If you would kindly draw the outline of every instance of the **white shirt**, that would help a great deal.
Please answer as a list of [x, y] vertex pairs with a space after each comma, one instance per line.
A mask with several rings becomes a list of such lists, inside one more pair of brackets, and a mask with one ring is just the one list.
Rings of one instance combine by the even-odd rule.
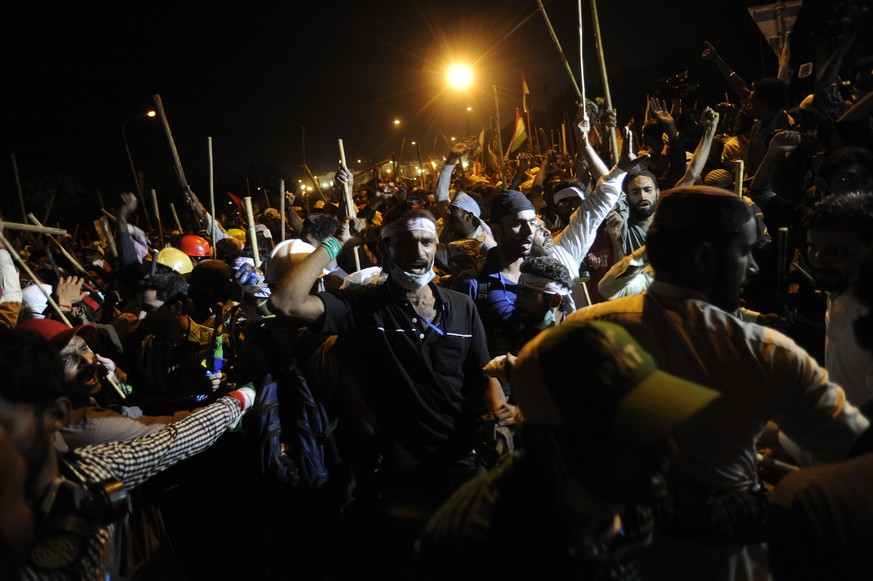
[[849, 401], [856, 406], [862, 406], [873, 399], [873, 353], [859, 345], [855, 336], [853, 324], [854, 320], [867, 313], [866, 307], [851, 293], [829, 293], [825, 320], [826, 325], [825, 366], [833, 381], [842, 386]]
[[599, 179], [595, 191], [585, 198], [571, 216], [567, 226], [553, 238], [552, 243], [554, 248], [553, 257], [560, 261], [568, 270], [573, 278], [571, 288], [573, 300], [577, 306], [587, 305], [589, 301], [582, 282], [578, 277], [580, 266], [594, 242], [598, 228], [615, 204], [621, 192], [621, 184], [626, 172], [615, 166], [604, 176]]

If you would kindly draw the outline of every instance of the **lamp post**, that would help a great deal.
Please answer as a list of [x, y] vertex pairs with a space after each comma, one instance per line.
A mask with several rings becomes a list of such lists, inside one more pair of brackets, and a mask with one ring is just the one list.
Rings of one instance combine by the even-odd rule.
[[150, 230], [152, 228], [150, 218], [144, 201], [143, 188], [135, 167], [126, 136], [126, 128], [128, 123], [132, 121], [143, 117], [152, 118], [156, 116], [156, 111], [150, 110], [146, 113], [137, 115], [128, 119], [122, 123], [121, 130], [124, 148], [127, 155], [134, 180], [141, 207]]
[[412, 141], [411, 144], [415, 146], [417, 150], [418, 162], [418, 167], [419, 183], [423, 190], [424, 188], [423, 167], [420, 148], [420, 144], [416, 141]]
[[[392, 174], [396, 179], [398, 167], [397, 165], [398, 163], [394, 153], [392, 153]], [[399, 127], [401, 123], [400, 119], [395, 118], [392, 123], [394, 127]], [[402, 156], [402, 150], [403, 146], [401, 144], [401, 158]], [[402, 164], [402, 160], [401, 161]]]

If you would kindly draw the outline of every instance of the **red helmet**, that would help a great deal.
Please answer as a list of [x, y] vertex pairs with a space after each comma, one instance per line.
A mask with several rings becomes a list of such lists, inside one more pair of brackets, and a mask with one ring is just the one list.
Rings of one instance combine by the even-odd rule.
[[180, 249], [187, 255], [193, 257], [204, 257], [211, 256], [211, 248], [207, 240], [200, 236], [192, 234], [185, 234], [180, 240], [179, 245]]

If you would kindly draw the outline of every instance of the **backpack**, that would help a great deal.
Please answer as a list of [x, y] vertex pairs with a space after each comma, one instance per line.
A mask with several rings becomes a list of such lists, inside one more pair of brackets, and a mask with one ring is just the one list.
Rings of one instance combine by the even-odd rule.
[[283, 353], [275, 337], [267, 336], [260, 342], [271, 368], [256, 385], [257, 394], [252, 407], [243, 417], [243, 431], [252, 448], [256, 471], [263, 480], [301, 492], [314, 492], [324, 488], [334, 475], [339, 475], [342, 464], [334, 433], [337, 426], [337, 419], [331, 420], [323, 400], [314, 393], [295, 359]]
[[337, 424], [336, 420], [330, 421], [323, 405], [312, 395], [305, 377], [295, 368], [285, 377], [277, 380], [269, 373], [257, 390], [257, 395], [252, 408], [246, 416], [251, 430], [259, 440], [259, 469], [262, 477], [300, 490], [311, 491], [320, 489], [328, 482], [330, 475], [329, 465], [334, 446], [333, 433]]

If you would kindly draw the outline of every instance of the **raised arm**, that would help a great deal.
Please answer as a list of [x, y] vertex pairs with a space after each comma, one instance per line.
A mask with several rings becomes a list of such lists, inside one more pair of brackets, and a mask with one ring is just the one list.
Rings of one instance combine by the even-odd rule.
[[778, 165], [787, 153], [794, 151], [801, 141], [801, 134], [796, 131], [782, 131], [775, 134], [771, 140], [766, 153], [754, 176], [750, 186], [750, 196], [755, 203], [761, 206], [774, 195], [772, 188], [773, 176]]
[[609, 169], [589, 140], [589, 136], [591, 129], [590, 120], [584, 108], [580, 105], [574, 123], [574, 130], [577, 144], [577, 148], [576, 156], [578, 161], [584, 161], [587, 166], [593, 182], [596, 183], [609, 172]]
[[[358, 219], [352, 220], [346, 219], [341, 224], [336, 237], [330, 237], [320, 244], [318, 248], [287, 272], [272, 290], [268, 305], [272, 312], [293, 318], [307, 324], [317, 321], [325, 312], [324, 303], [316, 296], [310, 293], [321, 272], [340, 254], [344, 244], [353, 242], [352, 235], [363, 231], [366, 226], [365, 221]], [[344, 183], [351, 183], [351, 172], [342, 165], [337, 171], [335, 180], [340, 189]]]
[[617, 165], [600, 178], [594, 191], [585, 198], [573, 214], [567, 227], [553, 239], [553, 244], [573, 256], [574, 261], [580, 264], [594, 241], [597, 229], [613, 207], [621, 194], [621, 184], [627, 172], [647, 159], [648, 155], [638, 157], [633, 151], [634, 146], [631, 132], [628, 127], [623, 127], [622, 151]]
[[705, 60], [712, 62], [717, 66], [719, 70], [734, 92], [743, 100], [747, 99], [751, 93], [751, 91], [745, 82], [722, 58], [711, 43], [705, 41], [705, 48], [701, 56]]
[[284, 193], [286, 200], [286, 215], [288, 219], [290, 227], [298, 234], [302, 231], [304, 222], [302, 218], [293, 207], [293, 204], [296, 198], [292, 192], [287, 191]]
[[183, 193], [183, 198], [198, 220], [212, 238], [214, 243], [230, 236], [221, 224], [214, 217], [209, 214], [192, 189], [189, 186]]
[[455, 167], [462, 157], [475, 149], [476, 136], [468, 136], [468, 137], [452, 146], [437, 179], [434, 192], [435, 201], [439, 204], [447, 204], [449, 200], [449, 195], [452, 177]]
[[687, 167], [684, 175], [675, 185], [675, 187], [685, 186], [698, 184], [702, 182], [702, 172], [709, 157], [712, 143], [717, 130], [719, 119], [719, 114], [707, 106], [701, 114], [700, 124], [703, 128], [703, 133], [691, 160]]
[[119, 268], [123, 269], [136, 262], [140, 262], [135, 249], [128, 222], [128, 219], [137, 208], [138, 203], [136, 197], [131, 192], [123, 192], [120, 197], [120, 204], [117, 211], [116, 232], [116, 239], [119, 256]]

